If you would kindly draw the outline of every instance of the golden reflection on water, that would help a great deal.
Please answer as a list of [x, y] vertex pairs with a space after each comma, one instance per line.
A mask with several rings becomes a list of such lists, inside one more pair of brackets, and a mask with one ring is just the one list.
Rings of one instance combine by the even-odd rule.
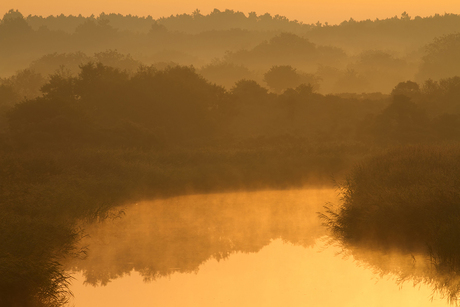
[[[72, 290], [75, 296], [70, 305], [78, 307], [107, 306], [343, 306], [447, 306], [446, 301], [438, 299], [430, 303], [431, 290], [424, 286], [413, 287], [406, 283], [400, 291], [394, 280], [380, 279], [369, 270], [357, 266], [351, 256], [346, 260], [336, 254], [338, 250], [330, 246], [326, 248], [323, 241], [325, 233], [316, 214], [327, 201], [337, 202], [336, 190], [331, 189], [311, 189], [307, 190], [273, 191], [186, 196], [141, 203], [125, 208], [125, 217], [88, 229], [91, 236], [84, 244], [89, 244], [89, 254], [86, 260], [71, 265], [78, 272]], [[96, 285], [106, 284], [106, 286], [89, 287], [88, 283]]]

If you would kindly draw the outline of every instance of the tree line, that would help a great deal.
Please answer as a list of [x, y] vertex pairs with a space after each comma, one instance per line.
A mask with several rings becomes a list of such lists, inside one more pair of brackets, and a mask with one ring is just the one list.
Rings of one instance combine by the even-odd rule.
[[[182, 65], [194, 65], [207, 79], [229, 88], [241, 78], [253, 79], [263, 84], [263, 74], [273, 66], [290, 65], [302, 74], [314, 75], [320, 85], [319, 90], [322, 94], [350, 92], [380, 92], [389, 93], [395, 84], [408, 80], [422, 82], [429, 78], [438, 79], [458, 76], [458, 35], [454, 33], [460, 28], [459, 16], [451, 14], [412, 18], [406, 14], [383, 20], [347, 21], [337, 25], [307, 25], [280, 17], [246, 15], [240, 12], [226, 11], [215, 11], [206, 16], [198, 12], [157, 19], [104, 13], [97, 17], [67, 16], [23, 16], [19, 11], [9, 10], [0, 21], [0, 43], [5, 47], [0, 50], [0, 54], [5, 60], [0, 76], [7, 77], [28, 66], [32, 60], [40, 63], [55, 61], [54, 66], [66, 65], [72, 56], [83, 65], [80, 53], [95, 54], [115, 49], [123, 55], [132, 54], [134, 59], [148, 65], [165, 66], [169, 64]], [[246, 26], [245, 21], [259, 25], [257, 28]], [[134, 24], [142, 24], [138, 30]], [[196, 31], [185, 31], [199, 27]], [[73, 64], [74, 72], [79, 68]], [[174, 26], [183, 22], [184, 26]]]

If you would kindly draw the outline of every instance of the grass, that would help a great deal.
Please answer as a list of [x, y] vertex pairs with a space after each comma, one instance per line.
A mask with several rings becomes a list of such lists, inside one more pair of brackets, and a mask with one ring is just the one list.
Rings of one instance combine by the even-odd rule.
[[459, 282], [456, 276], [460, 275], [460, 145], [439, 145], [425, 146], [419, 145], [402, 147], [390, 150], [355, 166], [341, 187], [341, 203], [339, 207], [327, 206], [325, 213], [320, 214], [335, 241], [350, 251], [364, 249], [385, 253], [398, 252], [405, 254], [424, 254], [429, 261], [430, 268], [421, 279], [453, 302], [457, 301], [460, 291]]

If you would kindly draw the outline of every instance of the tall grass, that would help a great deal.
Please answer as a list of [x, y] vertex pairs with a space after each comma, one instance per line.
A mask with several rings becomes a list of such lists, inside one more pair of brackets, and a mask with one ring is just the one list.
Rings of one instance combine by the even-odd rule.
[[396, 251], [406, 253], [421, 253], [426, 255], [434, 271], [428, 273], [423, 277], [424, 281], [433, 285], [435, 289], [448, 297], [451, 302], [456, 301], [460, 291], [458, 279], [460, 272], [460, 145], [438, 145], [436, 146], [411, 146], [394, 149], [370, 159], [354, 168], [341, 187], [341, 203], [339, 207], [327, 206], [326, 212], [321, 215], [335, 240], [351, 251], [364, 248], [385, 253]]

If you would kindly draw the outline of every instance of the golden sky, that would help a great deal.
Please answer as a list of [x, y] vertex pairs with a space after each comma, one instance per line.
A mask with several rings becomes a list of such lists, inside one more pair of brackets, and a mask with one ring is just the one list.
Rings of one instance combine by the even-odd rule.
[[349, 0], [286, 0], [282, 1], [276, 0], [197, 0], [193, 1], [187, 0], [83, 0], [73, 1], [51, 0], [1, 0], [0, 5], [0, 17], [10, 9], [17, 9], [25, 15], [29, 14], [46, 16], [60, 14], [81, 14], [85, 16], [93, 14], [97, 15], [102, 12], [111, 13], [131, 14], [141, 16], [150, 15], [155, 18], [181, 13], [189, 13], [199, 8], [204, 15], [216, 8], [221, 10], [230, 9], [247, 13], [253, 11], [259, 14], [269, 13], [273, 15], [278, 14], [307, 23], [326, 22], [333, 24], [339, 23], [352, 17], [356, 20], [383, 18], [399, 15], [406, 10], [410, 16], [429, 16], [437, 13], [441, 14], [448, 13], [460, 14], [460, 0], [454, 0]]

